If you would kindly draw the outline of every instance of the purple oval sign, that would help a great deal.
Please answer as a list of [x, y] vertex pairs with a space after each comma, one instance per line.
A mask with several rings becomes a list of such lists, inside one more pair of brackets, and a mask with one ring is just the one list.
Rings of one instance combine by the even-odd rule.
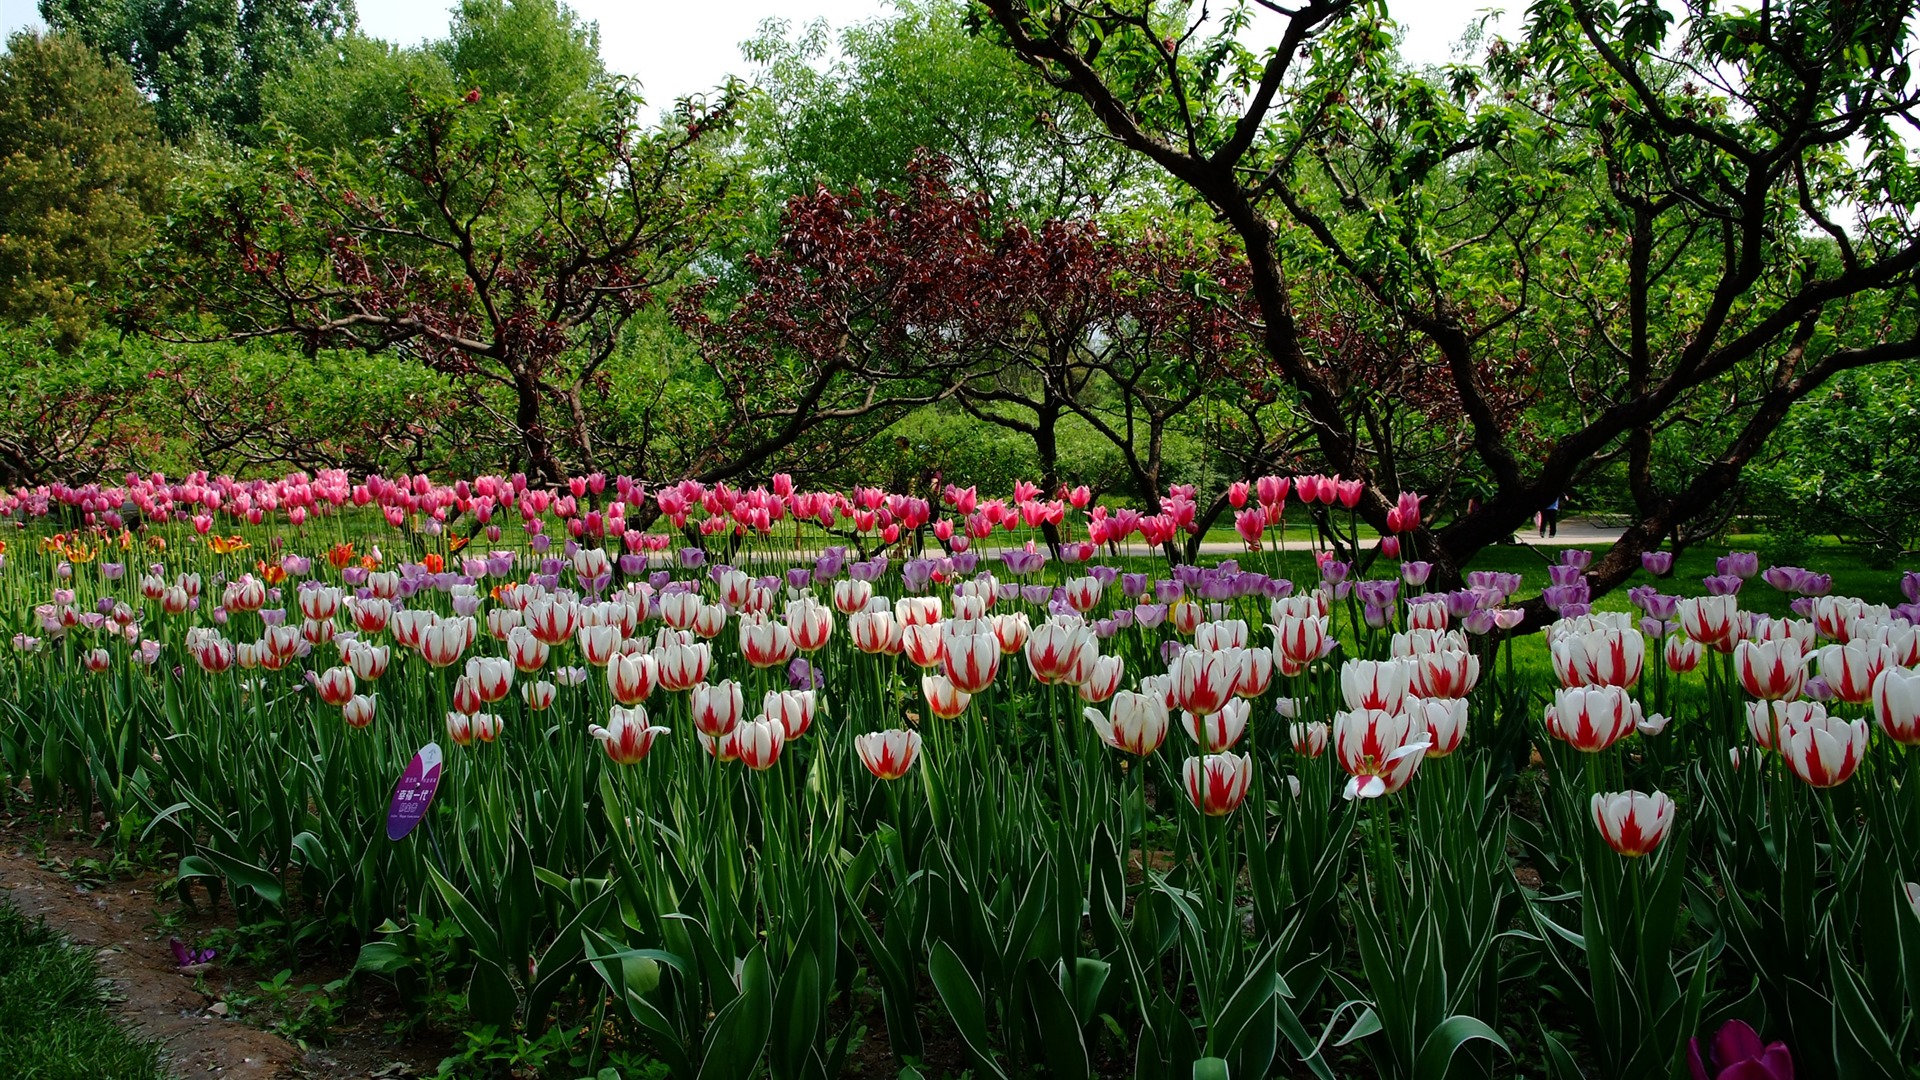
[[429, 743], [415, 755], [397, 785], [392, 796], [387, 824], [387, 834], [390, 840], [397, 841], [407, 836], [424, 817], [433, 798], [441, 775], [442, 753], [437, 743]]

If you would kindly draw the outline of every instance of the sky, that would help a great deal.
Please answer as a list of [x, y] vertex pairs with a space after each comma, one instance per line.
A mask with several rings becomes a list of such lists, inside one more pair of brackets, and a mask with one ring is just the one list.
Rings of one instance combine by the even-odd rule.
[[[569, 7], [600, 26], [603, 56], [611, 69], [638, 78], [648, 99], [663, 105], [680, 96], [711, 88], [729, 74], [752, 75], [738, 48], [766, 18], [786, 18], [797, 26], [822, 18], [835, 27], [880, 16], [892, 9], [886, 0], [573, 0]], [[1393, 5], [1396, 18], [1408, 29], [1403, 52], [1415, 63], [1439, 63], [1451, 59], [1451, 47], [1482, 10], [1495, 6], [1488, 0], [1403, 0]], [[412, 45], [446, 34], [450, 0], [357, 0], [361, 27], [368, 35]], [[0, 0], [0, 34], [40, 24], [35, 0]], [[1511, 0], [1504, 27], [1511, 32], [1526, 0]], [[1249, 43], [1272, 39], [1256, 26]]]

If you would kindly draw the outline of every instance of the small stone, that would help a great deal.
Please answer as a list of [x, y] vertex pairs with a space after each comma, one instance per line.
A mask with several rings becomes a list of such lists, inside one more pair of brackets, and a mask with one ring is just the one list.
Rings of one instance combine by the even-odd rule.
[[228, 1004], [222, 1000], [209, 1007], [209, 1012], [214, 1015], [223, 1017], [227, 1016], [230, 1010]]

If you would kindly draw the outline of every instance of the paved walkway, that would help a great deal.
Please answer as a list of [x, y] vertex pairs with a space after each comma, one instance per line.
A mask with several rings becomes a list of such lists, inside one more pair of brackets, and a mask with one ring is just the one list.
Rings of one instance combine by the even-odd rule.
[[[1532, 525], [1515, 533], [1515, 540], [1522, 545], [1553, 547], [1593, 546], [1610, 545], [1623, 535], [1624, 529], [1599, 525], [1586, 519], [1572, 519], [1561, 522], [1553, 537], [1540, 537]], [[1200, 554], [1212, 556], [1224, 556], [1245, 553], [1245, 544], [1237, 541], [1208, 541], [1201, 545]], [[1307, 551], [1316, 548], [1315, 542], [1308, 539], [1289, 539], [1282, 546], [1270, 542], [1265, 546], [1268, 550]], [[1363, 540], [1362, 547], [1369, 546], [1369, 541]]]

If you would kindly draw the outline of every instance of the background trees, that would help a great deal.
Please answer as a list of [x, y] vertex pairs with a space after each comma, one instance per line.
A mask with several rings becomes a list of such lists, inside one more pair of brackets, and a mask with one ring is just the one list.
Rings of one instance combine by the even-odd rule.
[[[1635, 525], [1593, 580], [1604, 589], [1654, 543], [1685, 544], [1741, 514], [1785, 515], [1877, 545], [1911, 547], [1892, 509], [1852, 513], [1899, 487], [1899, 437], [1916, 384], [1912, 4], [1791, 3], [1750, 15], [1708, 0], [1680, 9], [1567, 0], [1535, 4], [1513, 40], [1482, 35], [1458, 65], [1410, 70], [1395, 48], [1392, 8], [1335, 0], [1200, 19], [1201, 7], [1130, 0], [910, 0], [890, 16], [841, 30], [771, 24], [745, 48], [755, 85], [728, 84], [703, 101], [646, 104], [606, 68], [595, 28], [554, 0], [464, 0], [443, 40], [405, 49], [359, 36], [346, 4], [47, 0], [48, 18], [88, 44], [31, 37], [10, 50], [0, 104], [10, 142], [1, 274], [4, 378], [22, 395], [9, 430], [16, 478], [158, 460], [191, 437], [254, 470], [341, 460], [487, 461], [553, 474], [595, 463], [664, 479], [857, 470], [1078, 484], [1151, 510], [1171, 483], [1199, 486], [1203, 524], [1230, 480], [1275, 469], [1339, 472], [1430, 494], [1418, 550], [1457, 570], [1557, 494]], [[288, 382], [315, 388], [339, 371], [382, 382], [351, 399], [407, 438], [362, 440], [296, 399], [242, 400], [245, 378], [275, 357]], [[51, 435], [24, 402], [111, 404], [106, 415], [162, 416], [159, 391], [172, 392], [178, 431], [113, 442]], [[116, 329], [249, 342], [231, 355], [88, 333], [109, 318]], [[157, 358], [165, 379], [128, 380], [129, 365]], [[86, 52], [122, 57], [135, 88]], [[435, 418], [415, 429], [398, 420], [411, 401]], [[63, 158], [70, 134], [94, 149]]]
[[[1300, 282], [1324, 274], [1422, 340], [1411, 362], [1440, 370], [1491, 494], [1421, 544], [1453, 568], [1513, 528], [1600, 461], [1622, 456], [1636, 524], [1593, 575], [1601, 589], [1621, 579], [1649, 548], [1726, 491], [1793, 405], [1842, 369], [1920, 356], [1914, 310], [1916, 171], [1896, 126], [1917, 101], [1910, 62], [1912, 5], [1787, 4], [1755, 12], [1694, 0], [1680, 25], [1657, 3], [1534, 5], [1524, 41], [1490, 41], [1485, 65], [1419, 74], [1396, 64], [1383, 11], [1341, 0], [1319, 0], [1278, 15], [1257, 47], [1239, 19], [1221, 22], [1143, 2], [984, 3], [1008, 46], [1057, 86], [1080, 95], [1116, 137], [1204, 199], [1244, 243], [1269, 353], [1306, 414], [1324, 461], [1392, 491], [1406, 481], [1388, 470], [1391, 449], [1362, 420], [1369, 384], [1341, 375], [1349, 356], [1320, 354], [1299, 331]], [[1738, 420], [1684, 473], [1654, 474], [1654, 443], [1694, 407]], [[1539, 345], [1563, 345], [1566, 381], [1550, 412], [1526, 411], [1528, 364]], [[1833, 221], [1849, 200], [1863, 211], [1851, 233]], [[1383, 521], [1386, 503], [1375, 497], [1365, 511]]]
[[22, 33], [10, 39], [0, 59], [0, 317], [23, 321], [45, 317], [60, 348], [71, 350], [98, 315], [88, 295], [113, 289], [127, 260], [148, 240], [151, 216], [160, 210], [169, 165], [151, 111], [123, 70], [103, 61], [78, 40], [66, 35]]
[[73, 34], [108, 58], [120, 61], [132, 71], [136, 84], [153, 99], [161, 129], [176, 140], [197, 132], [244, 142], [257, 133], [263, 88], [285, 74], [295, 63], [350, 35], [357, 21], [353, 0], [41, 0], [41, 14], [53, 29]]

